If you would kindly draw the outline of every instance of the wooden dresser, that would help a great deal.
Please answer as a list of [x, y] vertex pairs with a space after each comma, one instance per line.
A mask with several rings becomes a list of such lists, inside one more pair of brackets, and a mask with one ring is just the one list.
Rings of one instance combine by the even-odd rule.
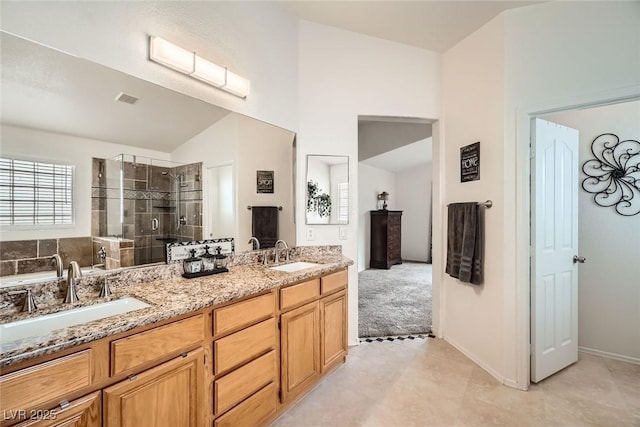
[[402, 211], [378, 210], [370, 211], [371, 215], [370, 261], [370, 268], [381, 268], [388, 269], [393, 265], [402, 263], [401, 252], [401, 225]]

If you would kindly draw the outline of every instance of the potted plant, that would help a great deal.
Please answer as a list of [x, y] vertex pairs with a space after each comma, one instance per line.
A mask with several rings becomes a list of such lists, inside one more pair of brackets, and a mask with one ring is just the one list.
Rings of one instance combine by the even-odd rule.
[[322, 193], [317, 182], [312, 181], [308, 181], [307, 186], [307, 212], [315, 212], [321, 217], [329, 217], [331, 214], [332, 204], [330, 195], [323, 192]]

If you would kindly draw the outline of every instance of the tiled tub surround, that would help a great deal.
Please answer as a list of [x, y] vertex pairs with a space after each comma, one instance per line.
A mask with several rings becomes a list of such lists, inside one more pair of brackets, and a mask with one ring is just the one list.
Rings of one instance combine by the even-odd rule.
[[[121, 163], [116, 161], [94, 158], [92, 176], [92, 233], [94, 237], [117, 235], [134, 241], [134, 265], [163, 261], [165, 257], [165, 244], [170, 241], [202, 240], [202, 163], [197, 163], [171, 167], [125, 161]], [[122, 167], [124, 189], [120, 189], [119, 183], [108, 184], [106, 169]], [[113, 209], [122, 210], [123, 225], [112, 230], [107, 225], [109, 215], [120, 216], [120, 212], [108, 212]], [[151, 224], [153, 218], [157, 219], [158, 229], [153, 231]], [[179, 216], [184, 216], [187, 224], [178, 226]], [[172, 177], [183, 177], [178, 185]], [[121, 195], [123, 206], [119, 206]], [[176, 188], [180, 194], [176, 195]]]
[[[193, 279], [181, 278], [182, 267], [180, 263], [136, 268], [106, 275], [81, 278], [78, 284], [79, 302], [72, 307], [83, 306], [103, 302], [105, 298], [98, 298], [99, 289], [106, 276], [114, 295], [108, 299], [116, 299], [131, 296], [151, 304], [151, 307], [55, 331], [49, 335], [30, 338], [5, 344], [0, 347], [0, 367], [92, 341], [141, 326], [172, 318], [180, 315], [284, 285], [332, 272], [353, 264], [351, 260], [341, 255], [341, 246], [309, 247], [291, 248], [291, 261], [307, 261], [322, 265], [293, 273], [275, 271], [254, 261], [261, 259], [261, 253], [251, 252], [230, 257], [228, 273]], [[19, 305], [22, 297], [9, 296], [8, 291], [21, 289], [25, 286], [0, 289], [0, 324], [68, 309], [72, 306], [61, 303], [66, 287], [64, 282], [50, 282], [32, 286], [39, 309], [33, 314], [19, 313]]]
[[81, 267], [87, 267], [92, 265], [93, 255], [92, 237], [75, 237], [73, 238], [46, 239], [36, 240], [4, 241], [0, 242], [0, 276], [5, 276], [46, 271], [55, 271], [55, 267], [51, 265], [51, 255], [59, 254], [65, 267], [72, 261], [77, 261]]

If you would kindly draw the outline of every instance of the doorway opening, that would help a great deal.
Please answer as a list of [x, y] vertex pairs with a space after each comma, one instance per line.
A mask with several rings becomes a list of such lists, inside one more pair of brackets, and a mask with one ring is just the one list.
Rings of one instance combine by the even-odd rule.
[[[538, 382], [580, 359], [579, 353], [591, 354], [640, 365], [640, 343], [637, 339], [637, 326], [640, 322], [640, 287], [636, 281], [640, 271], [635, 260], [640, 259], [640, 247], [632, 236], [640, 236], [640, 144], [623, 140], [640, 140], [640, 100], [627, 101], [539, 115], [533, 120], [532, 135], [533, 154], [531, 164], [531, 314], [530, 318], [532, 351], [531, 362], [531, 381]], [[576, 158], [572, 161], [556, 151], [554, 155], [540, 139], [540, 127], [552, 130], [547, 137], [556, 138], [557, 131], [576, 129]], [[564, 163], [556, 172], [537, 175], [546, 155], [551, 163]], [[564, 187], [558, 174], [575, 174], [575, 181]], [[575, 247], [566, 246], [567, 251], [552, 252], [570, 240], [575, 231]], [[558, 205], [564, 205], [564, 214], [550, 220]], [[550, 356], [559, 350], [573, 353], [558, 359]], [[554, 262], [563, 272], [557, 276], [552, 271]], [[570, 198], [575, 196], [575, 208], [570, 208]], [[571, 164], [571, 170], [561, 168]]]
[[432, 316], [432, 120], [416, 118], [377, 116], [359, 116], [358, 121], [358, 225], [358, 295], [359, 313], [358, 336], [363, 338], [426, 334], [431, 332]]

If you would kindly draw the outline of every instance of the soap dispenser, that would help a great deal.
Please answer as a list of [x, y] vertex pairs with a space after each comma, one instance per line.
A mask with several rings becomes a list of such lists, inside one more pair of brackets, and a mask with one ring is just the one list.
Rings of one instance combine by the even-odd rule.
[[189, 274], [198, 273], [203, 270], [203, 264], [201, 258], [195, 256], [196, 252], [195, 248], [190, 250], [191, 257], [184, 259], [183, 264], [184, 273]]

